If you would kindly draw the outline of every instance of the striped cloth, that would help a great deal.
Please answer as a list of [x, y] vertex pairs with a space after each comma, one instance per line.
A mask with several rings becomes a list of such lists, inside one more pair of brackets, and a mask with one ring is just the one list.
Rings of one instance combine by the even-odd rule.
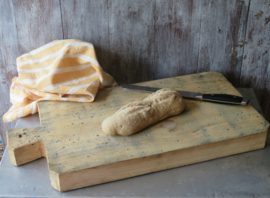
[[26, 116], [38, 112], [37, 102], [44, 100], [66, 101], [85, 102], [93, 102], [99, 89], [101, 89], [107, 86], [115, 86], [117, 85], [112, 76], [102, 70], [98, 62], [93, 45], [84, 41], [71, 39], [73, 40], [56, 40], [17, 58], [17, 68], [19, 77], [13, 78], [10, 93], [10, 100], [13, 105], [3, 117], [4, 122], [10, 122], [18, 118]]

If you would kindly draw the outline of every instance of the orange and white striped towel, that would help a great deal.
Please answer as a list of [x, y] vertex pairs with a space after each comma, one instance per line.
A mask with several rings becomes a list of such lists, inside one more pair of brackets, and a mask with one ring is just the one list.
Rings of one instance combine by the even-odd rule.
[[109, 86], [115, 86], [117, 85], [112, 76], [103, 71], [97, 60], [94, 48], [92, 44], [79, 40], [56, 40], [17, 58], [17, 68], [19, 77], [13, 78], [10, 93], [10, 100], [13, 105], [3, 117], [4, 122], [10, 122], [18, 118], [26, 116], [38, 112], [37, 102], [43, 100], [69, 101], [84, 102], [93, 102], [99, 89]]

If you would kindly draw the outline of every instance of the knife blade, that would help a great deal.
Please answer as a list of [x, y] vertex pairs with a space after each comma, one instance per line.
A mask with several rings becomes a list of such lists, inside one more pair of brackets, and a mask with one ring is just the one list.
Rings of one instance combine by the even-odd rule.
[[[229, 104], [246, 105], [248, 104], [250, 100], [247, 98], [245, 98], [233, 95], [225, 94], [203, 94], [198, 92], [194, 92], [182, 91], [177, 90], [181, 95], [183, 98], [200, 100], [212, 102], [215, 102]], [[140, 91], [151, 92], [155, 92], [162, 88], [147, 87], [143, 86], [134, 85], [126, 84], [121, 84], [122, 88], [127, 89]]]

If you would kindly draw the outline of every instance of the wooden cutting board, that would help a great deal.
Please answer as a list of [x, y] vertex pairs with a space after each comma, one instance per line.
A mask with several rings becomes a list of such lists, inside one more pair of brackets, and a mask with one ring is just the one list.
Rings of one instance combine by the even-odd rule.
[[[101, 124], [104, 119], [111, 115], [124, 105], [130, 102], [141, 100], [151, 93], [147, 93], [123, 89], [119, 87], [103, 89], [99, 91], [95, 101], [91, 103], [59, 102], [53, 102], [47, 101], [39, 103], [39, 112], [41, 127], [36, 128], [14, 129], [8, 131], [8, 150], [12, 163], [18, 166], [46, 156], [52, 185], [58, 191], [65, 191], [121, 179], [181, 166], [263, 148], [266, 142], [267, 131], [269, 127], [269, 123], [250, 105], [244, 106], [219, 104], [185, 99], [186, 107], [185, 111], [180, 115], [166, 119], [147, 128], [138, 133], [128, 137], [118, 136], [108, 136], [101, 130]], [[241, 96], [237, 90], [230, 84], [222, 74], [214, 72], [203, 73], [138, 83], [140, 85], [164, 88], [167, 87], [181, 90], [208, 93], [223, 93]]]

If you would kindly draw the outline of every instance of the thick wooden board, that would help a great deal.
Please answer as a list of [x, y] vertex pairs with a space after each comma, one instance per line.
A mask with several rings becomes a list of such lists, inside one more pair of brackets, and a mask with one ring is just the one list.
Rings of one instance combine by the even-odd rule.
[[[61, 191], [69, 190], [116, 180], [171, 168], [199, 162], [248, 151], [263, 148], [265, 144], [269, 123], [250, 105], [244, 106], [219, 104], [192, 100], [185, 100], [186, 108], [182, 114], [167, 119], [151, 126], [132, 136], [109, 136], [104, 133], [101, 128], [102, 121], [127, 103], [145, 98], [149, 93], [127, 90], [117, 87], [99, 90], [95, 103], [49, 102], [39, 102], [41, 127], [30, 129], [15, 129], [8, 131], [8, 147], [11, 160], [14, 165], [21, 165], [46, 156], [53, 187]], [[187, 91], [199, 91], [205, 93], [223, 93], [240, 95], [221, 73], [211, 72], [204, 73], [139, 83], [141, 85], [157, 87], [167, 87]]]

